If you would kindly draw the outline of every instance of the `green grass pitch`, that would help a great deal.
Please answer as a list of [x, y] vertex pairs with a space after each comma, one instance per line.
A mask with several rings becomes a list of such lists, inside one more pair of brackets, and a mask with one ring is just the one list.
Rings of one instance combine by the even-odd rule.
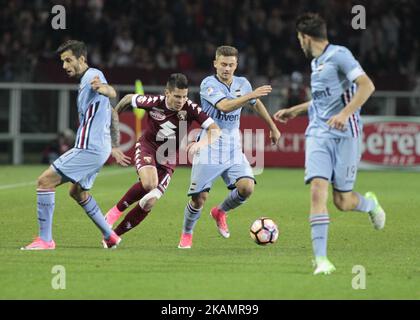
[[[258, 182], [255, 192], [247, 203], [230, 214], [228, 221], [231, 233], [231, 239], [221, 239], [208, 213], [212, 206], [221, 202], [228, 192], [220, 180], [214, 186], [195, 231], [194, 244], [191, 250], [177, 250], [191, 168], [177, 168], [166, 194], [158, 203], [148, 218], [138, 227], [125, 235], [121, 244], [116, 250], [104, 250], [100, 243], [101, 235], [79, 206], [68, 195], [68, 185], [57, 188], [53, 235], [58, 247], [55, 251], [41, 252], [19, 251], [20, 247], [27, 244], [37, 232], [35, 180], [46, 166], [1, 166], [0, 171], [0, 299], [286, 299], [420, 299], [420, 215], [419, 174], [403, 172], [359, 172], [356, 190], [363, 193], [369, 190], [375, 191], [387, 213], [387, 225], [383, 231], [375, 231], [364, 213], [339, 213], [329, 200], [329, 208], [332, 219], [329, 236], [329, 257], [338, 269], [332, 276], [313, 276], [310, 230], [308, 221], [309, 189], [303, 183], [303, 170], [267, 169], [257, 178]], [[124, 169], [112, 166], [104, 168], [95, 183], [92, 193], [105, 213], [137, 179], [133, 169]], [[249, 235], [249, 225], [260, 216], [269, 216], [277, 222], [281, 232], [278, 242], [272, 246], [261, 247], [252, 242]], [[52, 289], [52, 269], [56, 264], [65, 267], [65, 290]], [[352, 273], [354, 265], [362, 265], [366, 271], [366, 288], [357, 290], [352, 287], [353, 278], [361, 275]]]

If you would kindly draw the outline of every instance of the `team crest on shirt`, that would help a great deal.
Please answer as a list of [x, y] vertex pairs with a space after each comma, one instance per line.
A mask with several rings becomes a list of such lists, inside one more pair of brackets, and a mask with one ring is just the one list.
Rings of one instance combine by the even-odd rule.
[[154, 110], [153, 110], [149, 112], [149, 115], [154, 119], [158, 121], [162, 121], [166, 118], [165, 114], [164, 114], [161, 112]]
[[181, 121], [185, 121], [187, 118], [187, 111], [183, 110], [182, 110], [178, 112], [177, 115], [179, 120]]
[[152, 162], [152, 158], [148, 156], [144, 156], [146, 157], [143, 157], [144, 162], [148, 164], [150, 164]]
[[212, 87], [208, 87], [207, 92], [208, 95], [211, 95], [213, 92], [214, 91]]
[[241, 97], [241, 90], [240, 89], [236, 89], [235, 92], [235, 96], [237, 97]]

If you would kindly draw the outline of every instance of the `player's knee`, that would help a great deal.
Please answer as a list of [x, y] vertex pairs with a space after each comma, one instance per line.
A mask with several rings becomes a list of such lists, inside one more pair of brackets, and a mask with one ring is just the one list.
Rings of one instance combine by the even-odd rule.
[[254, 190], [254, 184], [248, 184], [244, 186], [238, 188], [238, 194], [244, 198], [249, 198], [253, 192]]
[[149, 181], [143, 181], [142, 183], [143, 187], [146, 192], [149, 192], [156, 188], [157, 188], [158, 184], [158, 181], [151, 180]]
[[197, 195], [193, 195], [191, 198], [191, 204], [195, 209], [199, 209], [203, 207], [207, 199], [208, 195], [208, 193], [201, 193]]
[[348, 202], [345, 197], [344, 197], [340, 195], [334, 195], [334, 204], [337, 209], [341, 211], [348, 211], [351, 209]]
[[82, 202], [82, 201], [87, 199], [87, 196], [84, 196], [83, 191], [78, 189], [79, 188], [71, 188], [69, 191], [69, 196], [74, 199], [74, 200], [78, 202]]
[[43, 174], [42, 175], [38, 177], [37, 182], [37, 188], [41, 189], [45, 189], [52, 188], [54, 187], [47, 175]]
[[325, 202], [326, 202], [328, 196], [327, 192], [329, 191], [322, 188], [319, 188], [316, 184], [312, 184], [314, 185], [311, 185], [311, 202], [315, 204], [319, 204]]

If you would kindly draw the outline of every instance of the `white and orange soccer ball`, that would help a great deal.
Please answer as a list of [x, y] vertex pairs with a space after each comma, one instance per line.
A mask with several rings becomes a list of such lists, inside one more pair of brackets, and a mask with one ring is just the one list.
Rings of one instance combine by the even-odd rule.
[[274, 243], [277, 241], [279, 234], [279, 230], [277, 224], [271, 219], [267, 217], [261, 217], [253, 222], [250, 228], [250, 235], [253, 240], [259, 245], [265, 245]]

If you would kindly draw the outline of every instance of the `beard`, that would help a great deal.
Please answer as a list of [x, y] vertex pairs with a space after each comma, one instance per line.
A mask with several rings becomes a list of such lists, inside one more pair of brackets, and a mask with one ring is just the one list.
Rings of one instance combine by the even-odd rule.
[[310, 59], [314, 58], [313, 57], [312, 51], [310, 47], [306, 47], [308, 48], [303, 48], [304, 53], [306, 57], [306, 58]]

